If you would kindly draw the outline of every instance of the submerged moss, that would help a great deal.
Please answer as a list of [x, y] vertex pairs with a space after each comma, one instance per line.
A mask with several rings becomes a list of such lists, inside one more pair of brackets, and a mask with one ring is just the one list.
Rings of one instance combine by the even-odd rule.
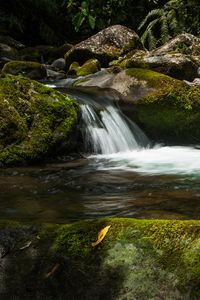
[[58, 152], [62, 147], [66, 150], [71, 147], [67, 141], [77, 122], [77, 118], [78, 106], [75, 101], [41, 84], [24, 78], [20, 76], [17, 77], [9, 75], [0, 79], [0, 143], [2, 149], [0, 155], [0, 165], [12, 165], [12, 164], [28, 162], [40, 159], [47, 154], [51, 155], [53, 151]]

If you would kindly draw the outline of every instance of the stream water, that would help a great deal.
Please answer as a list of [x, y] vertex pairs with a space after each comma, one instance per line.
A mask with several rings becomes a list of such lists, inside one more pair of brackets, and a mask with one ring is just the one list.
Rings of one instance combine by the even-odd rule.
[[152, 147], [148, 139], [142, 131], [122, 114], [119, 109], [112, 105], [109, 99], [95, 99], [88, 95], [78, 93], [73, 96], [81, 102], [82, 116], [82, 131], [85, 148], [84, 158], [32, 167], [13, 168], [0, 170], [0, 218], [29, 221], [53, 222], [57, 223], [72, 222], [76, 220], [108, 216], [146, 218], [179, 219], [200, 219], [200, 146], [171, 146], [156, 145]]

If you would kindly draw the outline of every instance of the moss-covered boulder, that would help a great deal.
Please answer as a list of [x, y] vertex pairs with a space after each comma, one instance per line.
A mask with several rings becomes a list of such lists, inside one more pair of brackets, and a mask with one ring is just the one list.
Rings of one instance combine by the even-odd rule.
[[78, 105], [71, 99], [37, 82], [18, 76], [7, 75], [5, 78], [0, 78], [0, 166], [14, 165], [19, 164], [25, 164], [47, 158], [50, 156], [54, 156], [59, 152], [69, 152], [74, 145], [74, 141], [73, 136], [76, 128], [77, 120]]
[[[123, 219], [102, 219], [98, 220], [80, 222], [69, 225], [37, 225], [1, 222], [0, 227], [0, 263], [1, 267], [0, 284], [0, 299], [74, 299], [78, 300], [109, 299], [121, 300], [126, 299], [149, 299], [198, 300], [200, 295], [200, 221], [175, 221]], [[91, 244], [97, 240], [98, 232], [106, 226], [111, 226], [102, 242], [94, 248]]]
[[85, 75], [93, 74], [97, 72], [101, 69], [101, 66], [98, 60], [96, 59], [89, 59], [91, 60], [87, 60], [81, 67], [77, 69], [77, 76], [87, 76]]
[[130, 76], [131, 76], [140, 81], [142, 80], [144, 85], [149, 89], [148, 93], [135, 102], [134, 119], [145, 131], [150, 137], [157, 141], [170, 142], [177, 144], [178, 143], [184, 144], [187, 143], [199, 144], [200, 140], [200, 86], [189, 86], [182, 81], [174, 80], [169, 77], [156, 72], [142, 69], [129, 69], [125, 72]]
[[20, 74], [28, 77], [31, 79], [35, 79], [39, 80], [40, 79], [44, 79], [47, 75], [46, 70], [44, 66], [37, 62], [18, 61], [11, 61], [7, 63], [3, 66], [2, 73], [5, 74], [19, 75]]
[[103, 67], [107, 67], [109, 62], [130, 51], [133, 49], [143, 49], [143, 46], [137, 34], [132, 30], [124, 26], [120, 25], [113, 25], [101, 31], [89, 38], [85, 40], [74, 46], [66, 53], [65, 58], [67, 69], [73, 61], [78, 61], [81, 65], [89, 59], [94, 58], [98, 59], [102, 66]]

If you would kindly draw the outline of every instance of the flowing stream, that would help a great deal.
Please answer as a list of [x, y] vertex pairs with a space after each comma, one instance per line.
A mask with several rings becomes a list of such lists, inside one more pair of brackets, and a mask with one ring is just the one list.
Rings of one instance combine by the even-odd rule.
[[28, 221], [37, 221], [61, 223], [90, 218], [112, 216], [144, 218], [182, 219], [200, 219], [200, 149], [199, 145], [187, 146], [168, 146], [156, 145], [152, 146], [148, 139], [138, 126], [125, 117], [119, 109], [113, 105], [108, 97], [99, 96], [95, 97], [85, 93], [71, 91], [70, 93], [81, 103], [82, 119], [81, 126], [84, 144], [84, 158], [76, 159], [34, 167], [14, 168], [0, 170], [0, 217], [4, 218]]

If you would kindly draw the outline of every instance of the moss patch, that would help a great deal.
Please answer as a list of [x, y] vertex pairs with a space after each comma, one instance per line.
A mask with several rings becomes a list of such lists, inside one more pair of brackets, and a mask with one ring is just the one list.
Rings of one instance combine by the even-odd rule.
[[0, 158], [0, 164], [1, 166], [34, 161], [41, 159], [45, 155], [51, 155], [53, 151], [58, 152], [62, 147], [65, 151], [70, 148], [70, 144], [67, 142], [77, 122], [78, 105], [70, 98], [41, 84], [24, 78], [19, 76], [13, 76], [9, 75], [0, 79], [0, 143], [1, 147]]
[[81, 66], [81, 67], [77, 69], [77, 75], [80, 76], [84, 76], [98, 72], [101, 68], [101, 66], [98, 60], [96, 59], [91, 59], [87, 61]]

